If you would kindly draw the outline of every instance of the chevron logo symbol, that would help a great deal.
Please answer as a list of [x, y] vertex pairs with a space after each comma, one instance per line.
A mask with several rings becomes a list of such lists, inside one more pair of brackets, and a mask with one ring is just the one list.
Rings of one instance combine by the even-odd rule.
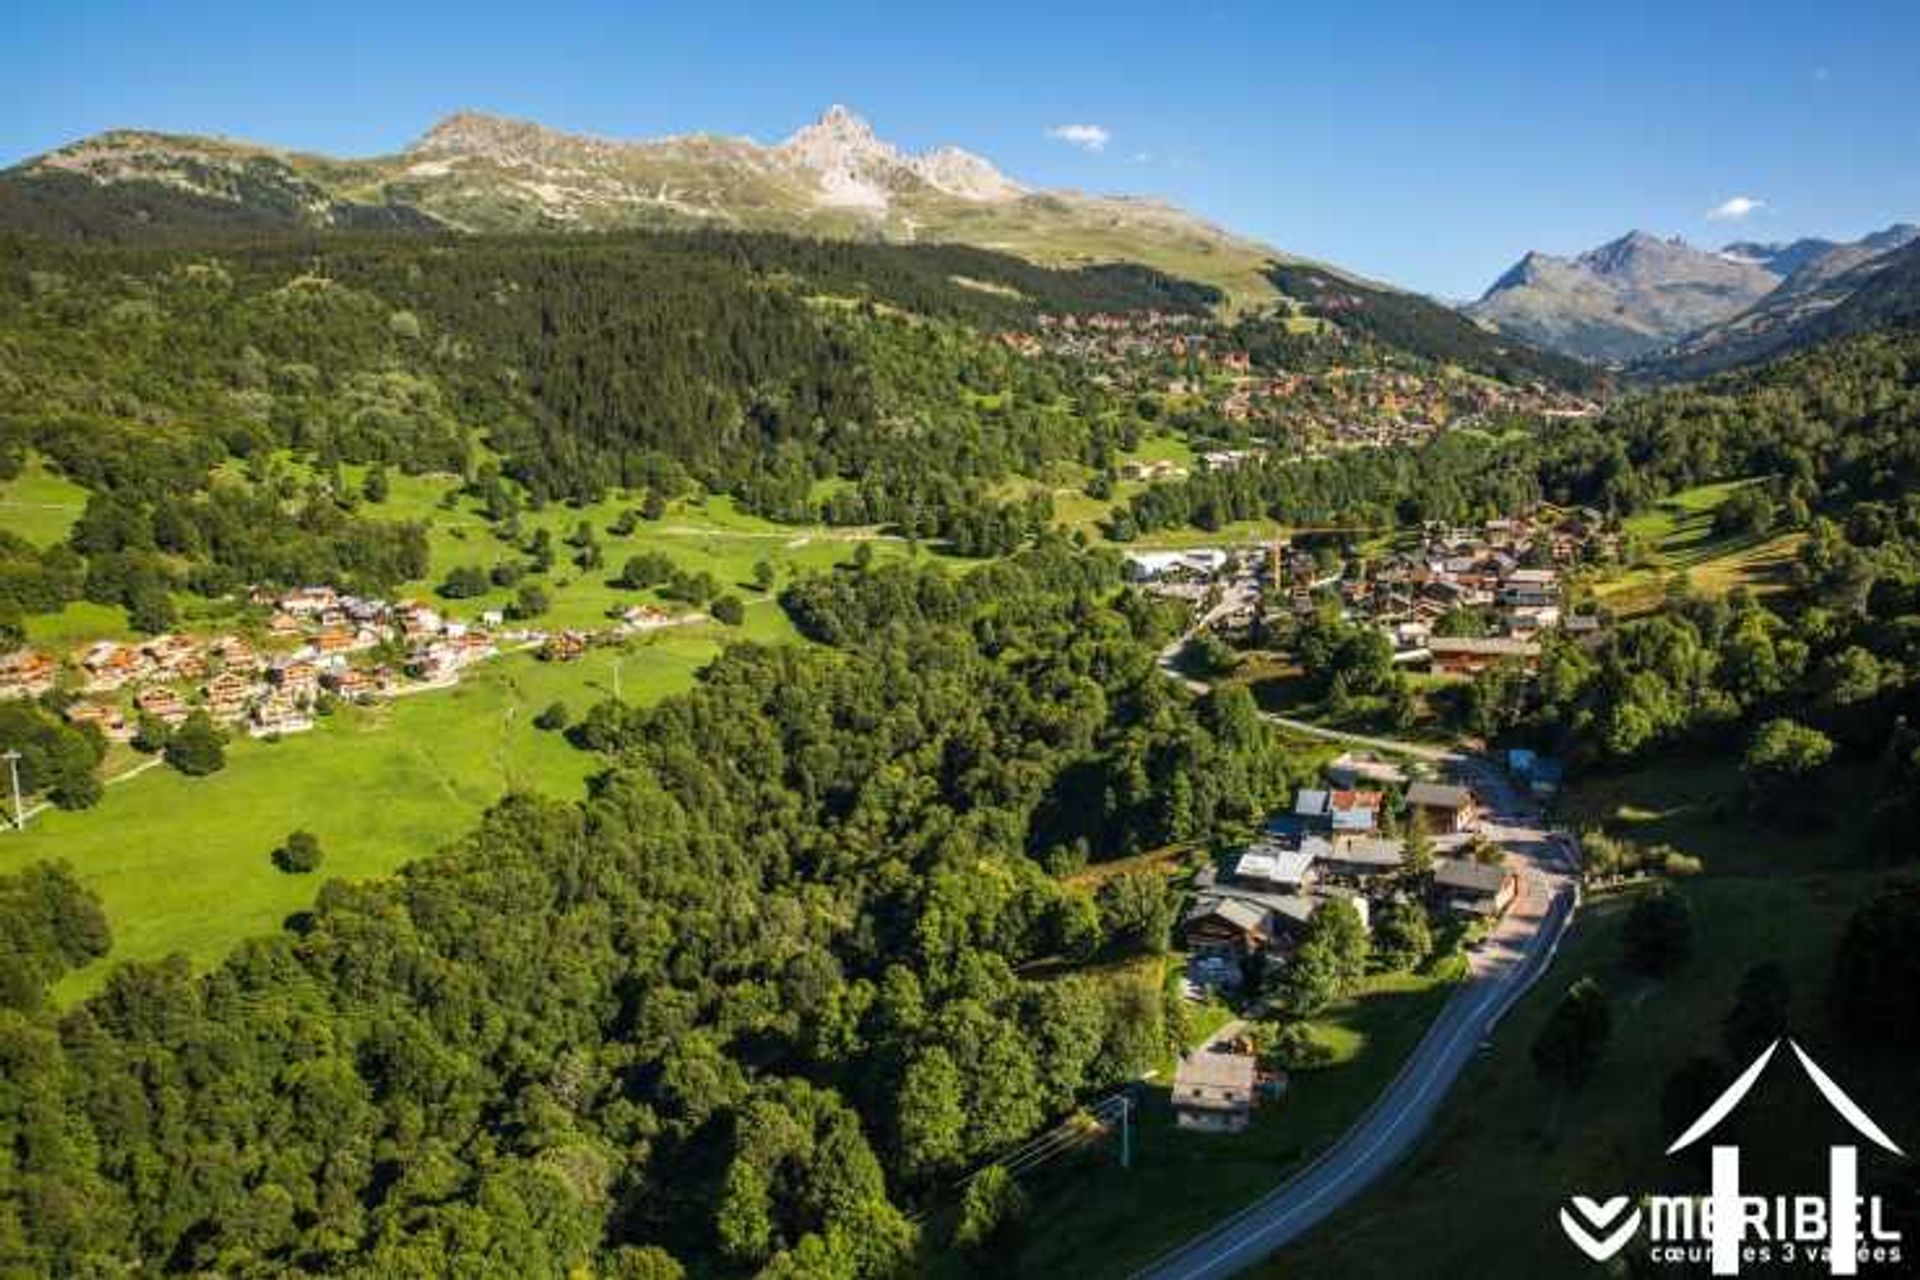
[[1573, 1196], [1571, 1206], [1561, 1208], [1559, 1217], [1562, 1228], [1575, 1245], [1596, 1262], [1604, 1263], [1620, 1251], [1638, 1231], [1641, 1223], [1641, 1210], [1630, 1206], [1629, 1197], [1621, 1195], [1601, 1203], [1585, 1196]]

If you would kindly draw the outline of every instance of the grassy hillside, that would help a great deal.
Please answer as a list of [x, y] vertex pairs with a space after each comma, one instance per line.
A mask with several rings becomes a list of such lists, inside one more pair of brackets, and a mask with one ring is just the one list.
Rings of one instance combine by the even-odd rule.
[[[243, 739], [230, 746], [225, 770], [198, 780], [158, 767], [110, 788], [99, 807], [79, 812], [47, 811], [23, 833], [0, 840], [0, 875], [44, 859], [67, 859], [83, 882], [100, 892], [115, 934], [109, 958], [71, 976], [58, 991], [64, 1000], [94, 989], [113, 963], [185, 952], [198, 969], [211, 966], [244, 938], [277, 930], [288, 915], [311, 905], [324, 879], [380, 876], [432, 851], [469, 829], [482, 811], [512, 789], [531, 789], [559, 797], [578, 797], [595, 758], [530, 723], [552, 700], [564, 700], [577, 712], [611, 694], [616, 663], [626, 699], [642, 703], [687, 686], [695, 669], [718, 651], [718, 637], [710, 627], [697, 634], [671, 634], [623, 651], [596, 651], [577, 664], [547, 664], [521, 654], [480, 668], [454, 690], [421, 694], [368, 708], [343, 707], [312, 732], [273, 742]], [[318, 876], [285, 875], [268, 861], [272, 849], [295, 828], [318, 834], [327, 858]]]
[[0, 480], [0, 526], [42, 548], [53, 546], [65, 540], [85, 506], [86, 489], [45, 467], [43, 460], [35, 456], [28, 459], [18, 475], [8, 480]]
[[1795, 552], [1806, 535], [1799, 531], [1765, 535], [1719, 534], [1714, 531], [1714, 509], [1737, 491], [1760, 480], [1745, 479], [1700, 486], [1678, 492], [1624, 521], [1624, 531], [1646, 550], [1631, 567], [1596, 584], [1596, 598], [1622, 616], [1638, 616], [1658, 607], [1669, 581], [1682, 575], [1696, 590], [1719, 596], [1741, 586], [1765, 596], [1790, 587]]

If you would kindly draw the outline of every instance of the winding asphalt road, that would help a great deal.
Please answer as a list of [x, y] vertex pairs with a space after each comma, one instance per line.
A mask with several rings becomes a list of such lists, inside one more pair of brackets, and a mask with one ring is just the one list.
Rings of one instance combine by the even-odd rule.
[[1470, 976], [1444, 1006], [1397, 1075], [1354, 1126], [1310, 1164], [1257, 1201], [1135, 1273], [1135, 1280], [1215, 1280], [1235, 1274], [1283, 1248], [1353, 1199], [1408, 1154], [1433, 1121], [1453, 1083], [1504, 1014], [1548, 967], [1578, 903], [1577, 850], [1570, 837], [1548, 829], [1530, 798], [1518, 794], [1501, 770], [1486, 758], [1426, 745], [1340, 733], [1301, 722], [1269, 717], [1297, 731], [1427, 759], [1465, 776], [1491, 807], [1481, 831], [1506, 849], [1509, 863], [1519, 874], [1521, 891], [1501, 924], [1470, 958]]

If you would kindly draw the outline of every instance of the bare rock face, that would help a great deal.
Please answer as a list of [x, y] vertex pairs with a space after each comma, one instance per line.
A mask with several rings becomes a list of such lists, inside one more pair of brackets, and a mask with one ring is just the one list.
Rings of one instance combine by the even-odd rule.
[[984, 158], [956, 147], [946, 146], [926, 153], [915, 160], [916, 170], [925, 181], [940, 190], [964, 199], [986, 202], [997, 202], [1015, 199], [1026, 193], [1026, 189], [1006, 177]]
[[823, 204], [883, 210], [890, 206], [892, 194], [919, 182], [947, 194], [971, 201], [992, 202], [1014, 199], [1025, 192], [983, 158], [955, 147], [943, 147], [911, 157], [878, 138], [867, 121], [838, 103], [827, 110], [816, 122], [799, 130], [778, 148], [784, 156], [819, 175]]
[[1701, 327], [1737, 314], [1772, 290], [1781, 279], [1761, 263], [1636, 231], [1570, 259], [1530, 252], [1468, 309], [1470, 315], [1554, 350], [1592, 360], [1623, 363]]
[[1656, 359], [1661, 353], [1694, 354], [1732, 338], [1796, 323], [1810, 311], [1834, 305], [1868, 274], [1865, 269], [1920, 237], [1920, 228], [1900, 223], [1852, 242], [1807, 238], [1782, 243], [1738, 241], [1714, 251], [1636, 231], [1572, 258], [1529, 252], [1465, 310], [1476, 318], [1553, 350], [1591, 360], [1621, 364]]

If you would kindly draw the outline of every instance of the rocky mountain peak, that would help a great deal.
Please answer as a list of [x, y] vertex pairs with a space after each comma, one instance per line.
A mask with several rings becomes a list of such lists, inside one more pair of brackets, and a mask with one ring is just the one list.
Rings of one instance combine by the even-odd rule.
[[1492, 283], [1484, 296], [1491, 296], [1501, 291], [1521, 287], [1535, 282], [1543, 277], [1553, 266], [1561, 264], [1562, 260], [1555, 259], [1538, 251], [1529, 251]]
[[1759, 299], [1780, 282], [1778, 277], [1756, 262], [1692, 246], [1680, 238], [1663, 238], [1639, 229], [1568, 259], [1530, 253], [1501, 277], [1468, 312], [1554, 350], [1594, 360], [1628, 361], [1685, 333], [1731, 316]]
[[442, 160], [457, 157], [483, 158], [501, 163], [523, 163], [564, 150], [585, 151], [605, 150], [615, 145], [582, 136], [563, 133], [541, 125], [473, 110], [460, 110], [440, 120], [408, 148], [404, 154], [416, 160]]
[[1024, 193], [1025, 189], [1008, 178], [983, 157], [954, 146], [942, 146], [913, 160], [913, 166], [922, 179], [939, 190], [970, 200], [993, 201], [1013, 199]]
[[807, 166], [825, 172], [835, 170], [859, 171], [880, 164], [898, 164], [903, 159], [895, 149], [878, 138], [867, 121], [844, 105], [834, 104], [827, 109], [816, 122], [797, 131], [781, 145], [781, 150]]
[[1636, 229], [1617, 239], [1581, 254], [1575, 261], [1586, 268], [1601, 274], [1611, 274], [1631, 269], [1636, 263], [1646, 259], [1661, 261], [1674, 257], [1698, 252], [1679, 237], [1664, 239], [1642, 230]]
[[1001, 201], [1016, 198], [1025, 190], [1007, 178], [984, 158], [956, 147], [945, 146], [911, 157], [878, 137], [867, 120], [843, 105], [832, 104], [816, 122], [800, 129], [777, 148], [778, 153], [818, 174], [823, 204], [884, 210], [894, 192], [917, 181], [943, 192], [973, 201]]

